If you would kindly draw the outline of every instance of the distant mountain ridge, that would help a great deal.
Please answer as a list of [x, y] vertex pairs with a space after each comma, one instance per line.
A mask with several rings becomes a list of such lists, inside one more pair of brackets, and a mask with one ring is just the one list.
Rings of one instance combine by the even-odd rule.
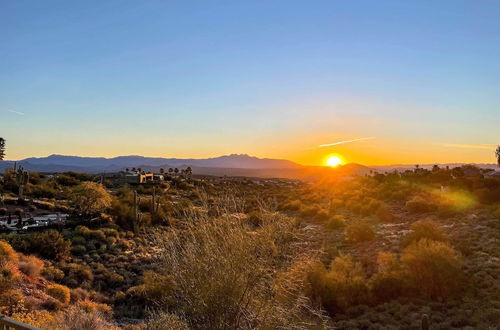
[[[44, 172], [57, 172], [70, 171], [96, 173], [101, 172], [114, 172], [133, 167], [161, 167], [165, 168], [186, 166], [197, 167], [224, 168], [247, 169], [298, 169], [303, 167], [303, 166], [288, 160], [263, 158], [253, 157], [246, 154], [234, 154], [211, 158], [201, 159], [189, 159], [150, 157], [137, 156], [135, 155], [129, 156], [121, 156], [112, 158], [96, 157], [88, 157], [57, 155], [54, 154], [47, 157], [36, 158], [34, 157], [24, 159], [16, 162], [28, 170]], [[14, 161], [5, 161], [0, 163], [0, 169], [4, 169], [13, 166]]]

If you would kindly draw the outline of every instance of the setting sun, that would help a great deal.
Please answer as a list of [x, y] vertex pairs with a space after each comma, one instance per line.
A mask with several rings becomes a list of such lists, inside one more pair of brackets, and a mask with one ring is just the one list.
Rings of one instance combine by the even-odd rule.
[[343, 163], [340, 157], [336, 156], [331, 156], [327, 159], [326, 164], [328, 166], [335, 167], [341, 165]]

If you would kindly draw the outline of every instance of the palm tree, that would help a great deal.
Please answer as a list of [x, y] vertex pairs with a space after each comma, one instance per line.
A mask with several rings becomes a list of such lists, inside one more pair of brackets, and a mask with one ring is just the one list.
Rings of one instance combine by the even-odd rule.
[[497, 159], [497, 163], [500, 168], [500, 145], [498, 146], [497, 147], [495, 153]]
[[5, 154], [5, 144], [6, 140], [4, 138], [0, 137], [0, 161], [4, 160]]

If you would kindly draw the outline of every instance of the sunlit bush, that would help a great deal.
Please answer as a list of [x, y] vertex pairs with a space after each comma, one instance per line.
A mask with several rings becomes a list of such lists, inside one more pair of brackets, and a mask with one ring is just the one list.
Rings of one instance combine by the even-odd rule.
[[17, 262], [18, 260], [18, 255], [14, 249], [6, 242], [0, 240], [0, 267], [4, 267], [7, 263], [12, 262]]
[[331, 230], [339, 229], [344, 227], [345, 225], [345, 218], [341, 215], [334, 215], [333, 217], [332, 215], [326, 223], [326, 227]]
[[343, 312], [349, 307], [360, 304], [366, 304], [370, 302], [370, 294], [361, 265], [353, 261], [351, 256], [347, 255], [336, 258], [331, 264], [330, 269], [326, 269], [320, 262], [312, 267], [308, 275], [308, 279], [311, 289], [310, 295], [312, 300], [320, 305], [332, 315], [338, 312]]
[[42, 269], [41, 274], [44, 277], [48, 280], [58, 282], [62, 280], [63, 279], [65, 275], [63, 271], [53, 266], [49, 266]]
[[429, 240], [425, 239], [421, 239], [405, 249], [402, 256], [402, 261], [408, 273], [409, 279], [417, 291], [424, 296], [433, 299], [437, 299], [446, 298], [460, 291], [462, 280], [462, 259], [458, 252], [446, 243]]
[[380, 303], [392, 300], [402, 296], [406, 294], [408, 289], [408, 285], [405, 273], [404, 273], [401, 262], [398, 260], [397, 256], [391, 253], [379, 253], [377, 260], [378, 269], [376, 274], [374, 274], [370, 280], [370, 288], [373, 296], [376, 302]]
[[431, 240], [444, 242], [447, 241], [447, 238], [443, 231], [438, 223], [430, 219], [425, 219], [413, 223], [410, 227], [411, 231], [404, 237], [403, 242], [405, 246], [422, 239], [426, 239]]
[[48, 285], [46, 291], [48, 295], [58, 300], [65, 305], [69, 304], [71, 296], [70, 293], [70, 289], [67, 287], [62, 285], [56, 284], [51, 284], [53, 285]]

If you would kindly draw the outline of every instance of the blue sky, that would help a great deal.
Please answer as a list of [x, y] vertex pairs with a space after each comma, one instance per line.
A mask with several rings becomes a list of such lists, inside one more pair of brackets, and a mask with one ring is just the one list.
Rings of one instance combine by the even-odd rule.
[[139, 154], [150, 156], [204, 157], [230, 153], [248, 153], [259, 156], [286, 158], [309, 164], [319, 163], [327, 151], [310, 149], [320, 144], [369, 136], [376, 139], [350, 144], [327, 152], [341, 152], [351, 161], [374, 164], [454, 161], [493, 162], [491, 150], [483, 146], [500, 143], [500, 1], [152, 1], [0, 1], [0, 134], [8, 140], [7, 158], [14, 159], [55, 153], [104, 156]]

